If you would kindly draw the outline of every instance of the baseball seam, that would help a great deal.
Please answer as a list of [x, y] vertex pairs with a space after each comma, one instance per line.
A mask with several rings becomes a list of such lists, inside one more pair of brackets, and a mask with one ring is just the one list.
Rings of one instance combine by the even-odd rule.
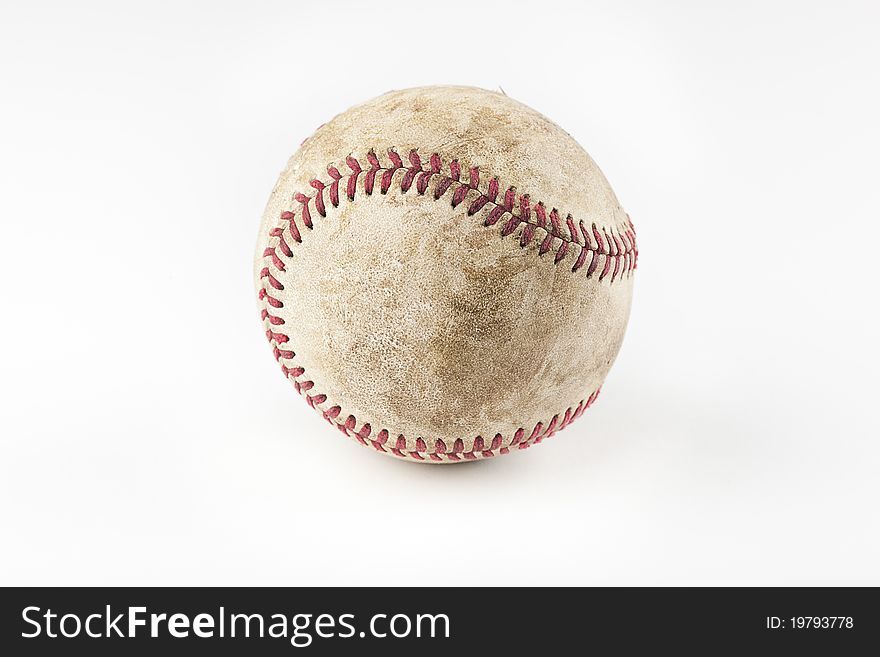
[[[602, 281], [610, 274], [609, 284], [631, 274], [636, 269], [638, 252], [633, 225], [627, 216], [628, 227], [622, 232], [611, 227], [599, 229], [594, 222], [589, 229], [581, 220], [576, 224], [570, 213], [562, 222], [556, 207], [547, 212], [543, 202], [532, 203], [528, 194], [520, 195], [518, 204], [515, 187], [509, 187], [499, 200], [500, 186], [497, 178], [491, 179], [485, 192], [479, 190], [480, 175], [477, 167], [469, 168], [468, 183], [461, 180], [462, 167], [456, 159], [449, 162], [449, 175], [442, 174], [442, 158], [434, 152], [429, 157], [430, 168], [425, 169], [417, 150], [410, 151], [408, 159], [411, 166], [405, 168], [399, 154], [392, 149], [387, 152], [391, 166], [383, 167], [373, 150], [366, 155], [370, 167], [365, 170], [354, 156], [346, 157], [346, 165], [351, 172], [343, 184], [343, 175], [335, 165], [327, 168], [330, 181], [310, 180], [310, 186], [316, 191], [312, 197], [297, 191], [292, 198], [300, 205], [300, 221], [305, 228], [313, 229], [312, 203], [319, 216], [327, 217], [325, 190], [333, 207], [339, 207], [341, 187], [350, 203], [355, 200], [362, 174], [361, 190], [372, 196], [378, 179], [380, 194], [388, 194], [396, 174], [401, 171], [399, 190], [405, 194], [414, 186], [418, 195], [426, 195], [434, 178], [433, 200], [440, 200], [452, 189], [451, 206], [455, 208], [469, 199], [467, 216], [484, 213], [484, 226], [502, 225], [501, 236], [505, 238], [521, 226], [520, 246], [524, 248], [539, 236], [539, 256], [554, 250], [554, 264], [558, 264], [573, 246], [581, 249], [570, 271], [574, 273], [586, 266], [586, 276], [591, 277], [599, 270], [598, 280]], [[471, 450], [465, 451], [463, 439], [456, 439], [451, 447], [441, 439], [435, 439], [431, 450], [423, 437], [418, 437], [412, 450], [406, 437], [402, 434], [392, 441], [388, 429], [381, 429], [374, 438], [370, 422], [361, 423], [352, 415], [344, 415], [339, 405], [328, 406], [328, 395], [314, 392], [314, 382], [303, 378], [306, 369], [286, 365], [297, 354], [288, 348], [289, 336], [280, 328], [286, 321], [269, 310], [283, 308], [283, 303], [269, 289], [280, 291], [285, 288], [273, 271], [277, 273], [287, 270], [283, 259], [294, 256], [288, 240], [301, 244], [302, 236], [294, 211], [282, 211], [279, 224], [269, 232], [269, 242], [262, 255], [267, 264], [260, 271], [261, 288], [258, 296], [263, 305], [261, 315], [274, 356], [285, 375], [310, 406], [346, 435], [379, 451], [417, 460], [448, 461], [472, 460], [508, 453], [511, 448], [525, 449], [551, 436], [579, 417], [596, 399], [600, 389], [547, 422], [538, 422], [527, 437], [525, 428], [519, 428], [507, 442], [499, 432], [488, 442], [481, 436], [475, 437]]]

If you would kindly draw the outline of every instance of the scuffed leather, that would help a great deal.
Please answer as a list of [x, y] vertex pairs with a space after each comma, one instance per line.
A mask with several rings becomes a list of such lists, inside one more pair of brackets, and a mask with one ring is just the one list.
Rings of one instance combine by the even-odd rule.
[[[507, 446], [517, 428], [529, 429], [577, 405], [600, 386], [619, 350], [629, 314], [633, 277], [630, 272], [613, 280], [572, 270], [579, 249], [572, 249], [555, 265], [553, 252], [539, 255], [540, 238], [520, 246], [521, 226], [504, 238], [501, 225], [484, 226], [485, 211], [467, 216], [468, 201], [453, 208], [447, 194], [435, 201], [433, 181], [427, 194], [401, 193], [399, 171], [388, 194], [364, 193], [362, 175], [354, 201], [343, 197], [337, 209], [327, 202], [327, 217], [312, 213], [313, 230], [299, 223], [303, 243], [293, 243], [283, 272], [273, 272], [285, 289], [274, 293], [284, 306], [276, 310], [295, 356], [285, 364], [304, 368], [315, 389], [328, 397], [318, 410], [340, 405], [343, 414], [407, 439], [407, 449], [415, 449], [415, 439], [454, 441], [461, 438], [469, 451], [478, 435], [489, 440], [499, 432]], [[275, 186], [262, 219], [255, 259], [256, 289], [264, 288], [258, 272], [267, 264], [263, 254], [283, 210], [298, 212], [297, 191], [312, 196], [311, 179], [328, 181], [327, 168], [334, 165], [346, 175], [345, 160], [351, 154], [366, 166], [368, 152], [374, 151], [384, 164], [392, 147], [404, 159], [413, 148], [426, 160], [432, 152], [440, 155], [444, 165], [458, 159], [464, 180], [470, 167], [479, 167], [481, 191], [497, 176], [503, 193], [509, 186], [576, 220], [624, 233], [629, 221], [603, 174], [586, 152], [563, 130], [538, 113], [502, 94], [466, 87], [427, 87], [391, 92], [342, 113], [317, 130], [292, 157]]]

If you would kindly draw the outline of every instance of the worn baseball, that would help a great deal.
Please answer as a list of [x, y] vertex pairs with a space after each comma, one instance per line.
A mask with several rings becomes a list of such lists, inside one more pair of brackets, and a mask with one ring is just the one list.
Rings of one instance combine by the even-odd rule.
[[633, 226], [598, 166], [572, 137], [543, 115], [501, 93], [466, 87], [426, 87], [391, 92], [343, 112], [318, 129], [291, 158], [275, 186], [262, 219], [255, 261], [255, 279], [264, 331], [282, 371], [306, 402], [342, 433], [376, 452], [424, 463], [455, 463], [507, 454], [537, 444], [577, 419], [595, 400], [620, 347], [628, 318], [638, 253]]

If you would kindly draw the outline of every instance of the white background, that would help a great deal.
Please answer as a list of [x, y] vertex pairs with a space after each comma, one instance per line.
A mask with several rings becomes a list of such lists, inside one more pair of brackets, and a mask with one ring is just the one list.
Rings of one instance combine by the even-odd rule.
[[[476, 3], [72, 2], [4, 3], [0, 17], [0, 278], [3, 318], [0, 345], [0, 584], [529, 584], [880, 585], [877, 263], [880, 217], [878, 11], [871, 2]], [[622, 351], [597, 403], [574, 425], [534, 450], [463, 467], [433, 468], [382, 458], [333, 432], [284, 382], [265, 342], [255, 305], [251, 261], [259, 217], [277, 174], [302, 139], [328, 118], [353, 104], [392, 89], [440, 82], [500, 88], [564, 126], [597, 159], [637, 226], [641, 252], [631, 321]]]

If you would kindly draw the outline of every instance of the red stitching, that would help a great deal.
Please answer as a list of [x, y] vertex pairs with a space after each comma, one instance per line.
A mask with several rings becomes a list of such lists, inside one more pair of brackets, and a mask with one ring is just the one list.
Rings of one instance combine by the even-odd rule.
[[[581, 249], [571, 271], [581, 271], [590, 255], [585, 275], [591, 278], [603, 260], [599, 281], [611, 274], [611, 283], [636, 270], [638, 253], [634, 228], [627, 214], [627, 228], [620, 235], [604, 227], [600, 230], [595, 223], [588, 227], [567, 214], [564, 229], [557, 208], [550, 208], [549, 219], [543, 201], [533, 205], [528, 194], [520, 195], [518, 204], [515, 187], [508, 187], [499, 202], [500, 184], [496, 177], [490, 180], [485, 194], [479, 191], [480, 173], [477, 167], [468, 168], [468, 183], [461, 182], [461, 165], [458, 160], [450, 161], [448, 175], [442, 174], [442, 157], [435, 152], [428, 157], [429, 168], [424, 170], [421, 156], [414, 149], [407, 156], [410, 166], [406, 167], [397, 151], [391, 150], [387, 154], [392, 166], [383, 167], [374, 151], [367, 154], [368, 168], [364, 169], [355, 157], [349, 156], [344, 160], [350, 172], [344, 184], [345, 194], [349, 201], [355, 201], [358, 179], [363, 173], [363, 190], [368, 195], [372, 195], [378, 175], [380, 194], [388, 194], [397, 170], [405, 169], [400, 181], [400, 192], [407, 193], [415, 183], [417, 194], [425, 195], [433, 178], [437, 180], [433, 198], [438, 201], [454, 186], [451, 205], [457, 208], [473, 190], [479, 195], [468, 204], [467, 215], [472, 216], [490, 206], [483, 225], [493, 226], [506, 215], [510, 215], [502, 224], [501, 237], [509, 236], [522, 224], [520, 245], [524, 248], [534, 240], [538, 228], [545, 232], [537, 253], [543, 255], [555, 247], [554, 265], [563, 260], [572, 243]], [[417, 460], [448, 461], [471, 460], [509, 453], [512, 448], [525, 449], [550, 437], [581, 416], [599, 394], [598, 388], [576, 406], [554, 416], [549, 423], [538, 422], [526, 438], [526, 428], [517, 429], [506, 447], [502, 434], [496, 433], [489, 444], [482, 436], [475, 437], [470, 451], [465, 452], [463, 439], [456, 439], [451, 448], [440, 438], [428, 442], [422, 436], [415, 439], [415, 450], [408, 450], [409, 441], [401, 434], [391, 443], [388, 429], [382, 429], [374, 436], [370, 423], [359, 424], [353, 415], [342, 416], [342, 407], [335, 405], [326, 410], [317, 408], [329, 398], [323, 393], [312, 394], [315, 383], [310, 380], [298, 380], [306, 373], [303, 367], [289, 367], [281, 361], [295, 358], [295, 352], [280, 347], [290, 341], [287, 335], [271, 328], [286, 324], [282, 318], [272, 314], [268, 308], [283, 308], [283, 304], [270, 290], [282, 291], [285, 287], [271, 271], [285, 272], [285, 265], [276, 249], [287, 259], [294, 254], [285, 236], [285, 227], [292, 242], [302, 243], [302, 236], [293, 211], [283, 211], [280, 216], [282, 224], [270, 230], [270, 238], [277, 240], [275, 246], [267, 246], [262, 253], [268, 264], [261, 269], [260, 279], [265, 282], [258, 295], [263, 304], [260, 316], [267, 325], [266, 336], [285, 375], [310, 406], [321, 412], [324, 418], [346, 435], [379, 451]], [[335, 165], [326, 169], [332, 183], [314, 179], [309, 184], [315, 191], [313, 197], [297, 192], [293, 198], [300, 206], [300, 218], [306, 228], [313, 229], [311, 202], [320, 217], [326, 217], [324, 190], [328, 190], [331, 205], [338, 208], [340, 183], [344, 177]]]

